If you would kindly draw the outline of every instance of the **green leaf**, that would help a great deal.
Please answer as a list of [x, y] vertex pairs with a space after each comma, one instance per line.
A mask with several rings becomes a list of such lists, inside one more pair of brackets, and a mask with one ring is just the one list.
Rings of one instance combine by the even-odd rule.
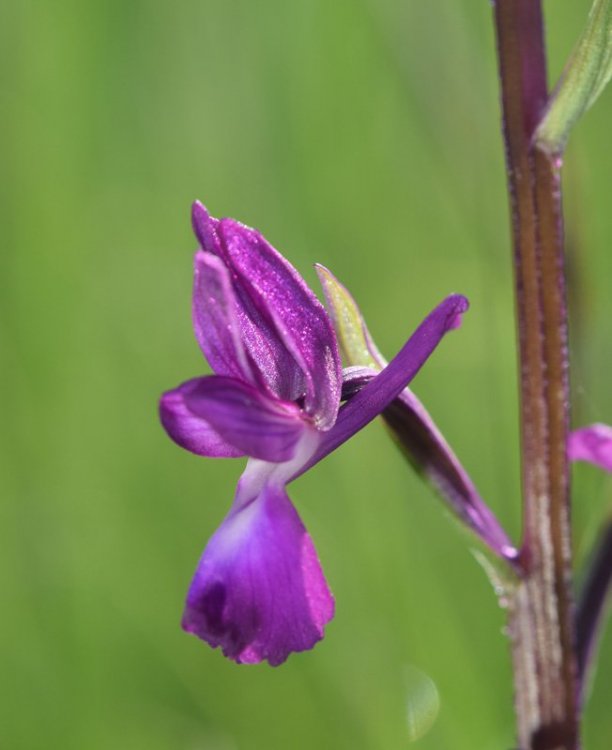
[[560, 80], [551, 96], [547, 110], [536, 131], [535, 138], [536, 144], [549, 153], [560, 154], [564, 149], [571, 129], [583, 113], [595, 102], [612, 76], [612, 0], [594, 0], [587, 22], [586, 27], [566, 65]]

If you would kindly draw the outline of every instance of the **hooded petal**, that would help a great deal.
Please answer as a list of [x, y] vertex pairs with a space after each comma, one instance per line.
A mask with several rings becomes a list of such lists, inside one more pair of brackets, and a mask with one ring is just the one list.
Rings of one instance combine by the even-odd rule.
[[575, 430], [570, 433], [568, 440], [568, 454], [571, 461], [585, 461], [593, 464], [607, 471], [612, 473], [612, 427], [604, 424], [598, 423]]
[[201, 250], [196, 253], [194, 265], [193, 320], [196, 337], [201, 348], [213, 370], [220, 375], [227, 375], [250, 382], [254, 381], [252, 370], [242, 343], [240, 327], [237, 315], [237, 304], [232, 286], [229, 272], [219, 257]]
[[188, 594], [182, 627], [215, 647], [221, 647], [225, 655], [239, 663], [256, 663], [267, 659], [272, 666], [280, 665], [291, 653], [311, 649], [323, 636], [325, 624], [334, 616], [334, 602], [324, 577], [313, 543], [283, 487], [267, 484], [250, 503], [232, 511], [210, 541], [200, 561]]
[[200, 202], [193, 203], [192, 220], [194, 230], [202, 248], [218, 256], [231, 272], [231, 278], [236, 300], [236, 314], [243, 344], [263, 385], [274, 395], [288, 401], [296, 401], [304, 395], [306, 387], [303, 371], [285, 345], [277, 330], [269, 311], [267, 302], [252, 294], [248, 286], [241, 282], [234, 272], [231, 262], [219, 237], [219, 220], [212, 217]]
[[258, 232], [231, 219], [213, 220], [201, 204], [194, 204], [192, 221], [202, 248], [219, 255], [230, 270], [238, 304], [238, 316], [243, 341], [251, 359], [259, 370], [264, 381], [274, 394], [283, 399], [293, 401], [303, 399], [305, 412], [313, 417], [319, 429], [328, 429], [333, 423], [338, 412], [341, 384], [341, 367], [334, 331], [324, 308], [297, 272]]
[[270, 398], [254, 387], [236, 379], [220, 376], [210, 376], [193, 380], [190, 387], [184, 389], [183, 394], [184, 403], [189, 411], [206, 422], [226, 441], [251, 457], [274, 463], [287, 462], [294, 456], [297, 444], [308, 427], [296, 405]]
[[163, 394], [160, 401], [160, 418], [163, 426], [170, 438], [180, 446], [198, 455], [219, 458], [238, 457], [244, 455], [243, 451], [228, 443], [212, 426], [199, 416], [195, 415], [188, 407], [185, 400], [185, 396], [190, 393], [200, 379], [196, 379], [187, 382], [175, 389]]
[[[236, 275], [230, 270], [231, 264], [219, 238], [219, 221], [209, 215], [205, 207], [200, 202], [194, 202], [192, 209], [192, 222], [194, 230], [202, 248], [218, 257], [227, 268], [232, 285], [235, 302], [235, 312], [240, 338], [254, 369], [262, 383], [275, 396], [290, 401], [296, 401], [305, 394], [305, 382], [302, 370], [288, 351], [277, 332], [265, 302], [252, 297], [242, 283], [237, 283]], [[206, 327], [197, 322], [194, 314], [197, 339], [206, 338]], [[194, 298], [194, 312], [196, 302]]]
[[232, 264], [242, 283], [248, 286], [252, 295], [267, 303], [269, 314], [284, 344], [301, 369], [305, 379], [304, 410], [312, 416], [321, 429], [329, 429], [335, 420], [339, 405], [341, 385], [341, 369], [335, 334], [330, 320], [323, 306], [296, 271], [258, 232], [230, 219], [223, 219], [220, 225], [220, 235]]

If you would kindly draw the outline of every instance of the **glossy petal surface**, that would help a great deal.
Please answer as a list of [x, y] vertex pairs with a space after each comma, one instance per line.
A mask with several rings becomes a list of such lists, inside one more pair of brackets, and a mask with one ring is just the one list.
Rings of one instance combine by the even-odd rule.
[[241, 332], [237, 312], [237, 303], [232, 285], [229, 271], [218, 257], [209, 252], [197, 251], [194, 263], [194, 282], [192, 311], [195, 334], [201, 348], [214, 372], [220, 375], [228, 375], [253, 383], [253, 374], [241, 338]]
[[192, 391], [200, 379], [196, 379], [187, 382], [175, 389], [164, 393], [160, 401], [160, 418], [163, 426], [170, 438], [181, 447], [197, 455], [220, 458], [229, 458], [243, 456], [244, 452], [227, 442], [212, 426], [199, 416], [195, 415], [188, 407], [185, 400], [186, 395]]
[[293, 457], [297, 443], [308, 427], [299, 410], [293, 403], [284, 403], [267, 396], [253, 386], [235, 379], [221, 376], [210, 376], [191, 381], [191, 386], [183, 391], [184, 402], [188, 410], [211, 426], [224, 440], [249, 456], [266, 461], [278, 463], [287, 461]]
[[341, 384], [340, 362], [334, 331], [324, 308], [297, 272], [265, 239], [260, 233], [231, 219], [213, 220], [201, 204], [194, 204], [193, 223], [202, 248], [218, 255], [229, 269], [238, 305], [237, 312], [243, 342], [252, 362], [257, 366], [262, 378], [272, 393], [284, 400], [294, 401], [303, 399], [305, 411], [313, 418], [320, 429], [328, 429], [334, 421], [338, 410]]
[[326, 623], [334, 616], [334, 602], [324, 577], [312, 542], [302, 522], [282, 487], [267, 484], [251, 502], [229, 515], [210, 541], [201, 559], [188, 595], [183, 621], [183, 628], [209, 643], [213, 647], [221, 647], [225, 655], [239, 663], [255, 663], [266, 660], [273, 666], [283, 663], [290, 653], [310, 649], [322, 638]]

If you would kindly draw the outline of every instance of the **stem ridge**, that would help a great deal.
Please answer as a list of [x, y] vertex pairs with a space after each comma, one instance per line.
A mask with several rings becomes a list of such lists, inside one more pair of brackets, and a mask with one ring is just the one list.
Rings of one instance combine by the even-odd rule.
[[571, 543], [569, 519], [569, 476], [566, 451], [569, 412], [563, 228], [560, 173], [561, 161], [533, 145], [533, 135], [547, 102], [546, 70], [541, 0], [497, 0], [495, 11], [505, 144], [512, 219], [518, 335], [521, 423], [522, 485], [524, 516], [523, 540], [520, 555], [523, 574], [517, 586], [509, 609], [515, 684], [515, 702], [520, 746], [525, 750], [577, 750], [579, 745], [576, 700], [576, 672], [571, 585]]

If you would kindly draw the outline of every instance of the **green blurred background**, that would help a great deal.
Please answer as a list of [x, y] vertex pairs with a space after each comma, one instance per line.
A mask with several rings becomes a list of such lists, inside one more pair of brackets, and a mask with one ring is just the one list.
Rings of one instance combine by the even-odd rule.
[[[473, 543], [448, 518], [429, 490], [410, 471], [376, 423], [294, 485], [291, 492], [314, 538], [337, 601], [337, 616], [314, 652], [292, 656], [283, 667], [238, 667], [179, 629], [183, 598], [203, 545], [227, 510], [242, 462], [199, 459], [173, 446], [157, 423], [159, 392], [206, 370], [190, 326], [191, 255], [190, 202], [200, 197], [216, 215], [231, 215], [257, 227], [316, 285], [312, 263], [324, 262], [354, 291], [381, 349], [391, 356], [426, 312], [451, 290], [466, 293], [473, 305], [461, 331], [447, 338], [414, 385], [514, 538], [520, 530], [514, 337], [507, 213], [490, 4], [484, 0], [185, 0], [174, 3], [149, 0], [5, 0], [0, 4], [1, 132], [0, 280], [2, 409], [0, 494], [0, 747], [4, 750], [108, 750], [394, 749], [411, 744], [410, 716], [436, 709], [413, 679], [418, 669], [435, 683], [441, 708], [420, 749], [508, 750], [513, 744], [510, 672], [503, 613], [469, 548]], [[612, 97], [608, 92], [573, 134], [566, 173], [572, 304], [575, 422], [612, 421], [610, 141]], [[612, 494], [612, 481], [587, 466], [575, 471], [575, 548], [581, 561]], [[612, 639], [607, 637], [585, 724], [587, 750], [610, 747]], [[556, 76], [589, 9], [589, 0], [547, 4], [552, 77]]]

